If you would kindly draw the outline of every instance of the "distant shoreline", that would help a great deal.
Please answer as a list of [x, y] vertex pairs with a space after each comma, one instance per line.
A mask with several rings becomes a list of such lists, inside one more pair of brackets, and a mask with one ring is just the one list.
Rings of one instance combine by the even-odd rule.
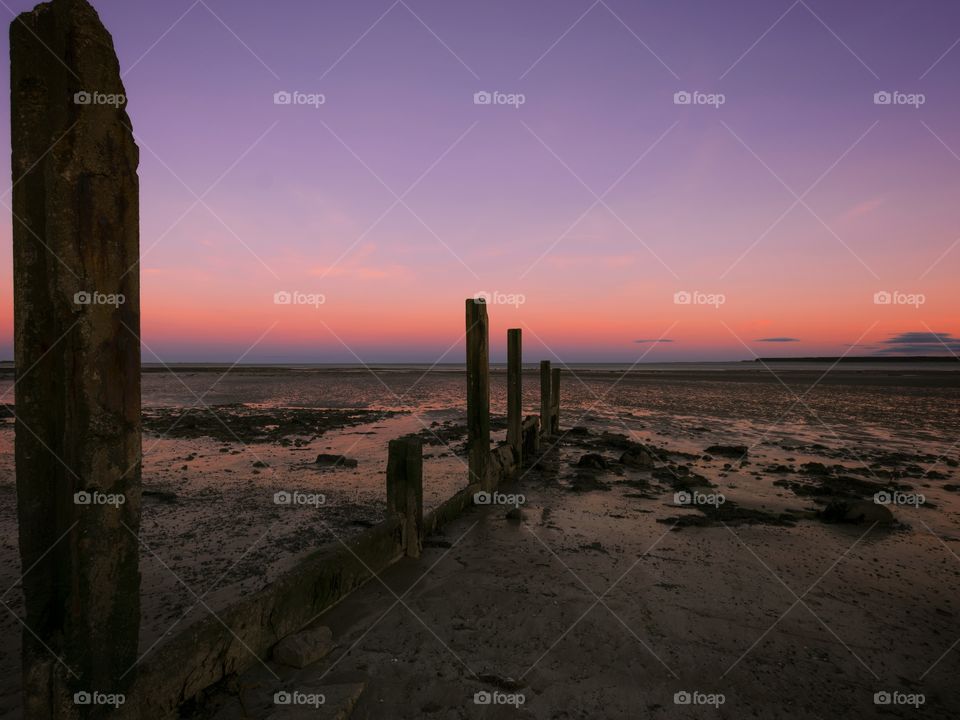
[[[960, 357], [948, 356], [846, 356], [764, 357], [752, 359], [725, 361], [683, 361], [661, 362], [564, 362], [552, 359], [553, 367], [587, 372], [620, 371], [650, 372], [679, 371], [698, 371], [709, 372], [745, 370], [768, 364], [824, 365], [828, 366], [860, 364], [869, 366], [900, 367], [909, 365], [954, 366], [960, 362]], [[315, 363], [293, 362], [262, 363], [202, 362], [181, 362], [155, 363], [141, 364], [142, 374], [149, 374], [173, 370], [197, 373], [226, 371], [248, 373], [331, 371], [353, 372], [374, 370], [385, 371], [412, 371], [461, 372], [465, 370], [465, 363], [393, 362], [350, 363]], [[9, 377], [15, 374], [15, 367], [12, 361], [0, 361], [0, 377]], [[539, 370], [539, 362], [523, 362], [524, 372]], [[490, 369], [496, 372], [506, 368], [506, 362], [490, 361]]]
[[884, 363], [914, 363], [918, 362], [953, 363], [960, 362], [960, 358], [954, 356], [947, 355], [943, 356], [850, 356], [828, 357], [781, 357], [759, 358], [749, 362], [765, 363], [770, 362], [809, 362], [826, 363], [849, 362]]

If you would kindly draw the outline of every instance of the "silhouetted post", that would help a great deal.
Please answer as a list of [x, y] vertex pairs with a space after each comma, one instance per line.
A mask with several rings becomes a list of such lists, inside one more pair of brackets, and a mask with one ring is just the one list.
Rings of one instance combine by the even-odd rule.
[[559, 434], [560, 412], [560, 390], [561, 368], [556, 368], [552, 370], [551, 379], [551, 434]]
[[125, 108], [125, 93], [112, 40], [87, 0], [53, 0], [15, 18], [10, 29], [15, 364], [17, 368], [15, 446], [20, 551], [26, 612], [22, 651], [24, 716], [33, 720], [115, 717], [133, 708], [97, 706], [94, 693], [125, 693], [135, 676], [140, 616], [139, 533], [141, 493], [138, 152]]
[[523, 440], [523, 452], [522, 457], [527, 458], [533, 457], [539, 452], [540, 446], [540, 434], [539, 417], [534, 415], [525, 417], [522, 428]]
[[491, 481], [489, 472], [490, 458], [489, 377], [489, 338], [487, 308], [482, 299], [466, 299], [467, 420], [468, 436], [467, 442], [469, 466], [469, 484], [479, 483], [482, 488], [487, 489]]
[[508, 329], [508, 357], [507, 380], [508, 389], [507, 410], [507, 439], [517, 455], [517, 467], [522, 464], [523, 443], [522, 434], [523, 417], [522, 412], [522, 344], [521, 329]]
[[552, 383], [551, 372], [551, 365], [550, 361], [544, 360], [540, 364], [541, 417], [540, 422], [541, 433], [545, 435], [551, 434], [552, 428], [551, 416], [553, 407], [551, 396]]
[[408, 557], [419, 557], [422, 547], [423, 525], [423, 484], [422, 441], [415, 437], [403, 437], [389, 441], [388, 450], [387, 479], [387, 498], [388, 512], [399, 516], [403, 519], [401, 543]]

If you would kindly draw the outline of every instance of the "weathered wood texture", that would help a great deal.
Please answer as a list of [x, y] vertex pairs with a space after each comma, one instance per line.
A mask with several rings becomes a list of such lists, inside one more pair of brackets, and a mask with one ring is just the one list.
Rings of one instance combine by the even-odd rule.
[[35, 719], [106, 716], [112, 709], [74, 704], [75, 692], [122, 692], [135, 674], [127, 672], [137, 660], [139, 620], [139, 543], [141, 453], [139, 303], [139, 217], [138, 152], [125, 108], [125, 92], [111, 38], [86, 0], [53, 0], [15, 18], [10, 30], [14, 316], [16, 383], [16, 458], [19, 532], [27, 626], [23, 633], [24, 717]]

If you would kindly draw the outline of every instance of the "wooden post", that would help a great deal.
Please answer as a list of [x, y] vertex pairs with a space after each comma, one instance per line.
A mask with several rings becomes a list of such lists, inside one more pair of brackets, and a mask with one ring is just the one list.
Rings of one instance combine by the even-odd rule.
[[523, 437], [523, 457], [528, 458], [533, 457], [539, 452], [540, 446], [539, 416], [532, 415], [525, 418], [522, 431]]
[[14, 324], [16, 384], [15, 452], [19, 541], [26, 615], [23, 621], [23, 717], [38, 720], [105, 717], [135, 711], [129, 704], [117, 710], [95, 703], [98, 695], [126, 694], [136, 675], [140, 613], [141, 404], [138, 152], [125, 108], [125, 93], [111, 37], [87, 0], [53, 0], [15, 18], [10, 28]]
[[468, 432], [467, 444], [469, 465], [469, 484], [479, 484], [482, 489], [490, 489], [490, 427], [489, 360], [489, 335], [486, 303], [481, 299], [466, 299], [467, 422]]
[[556, 368], [552, 370], [551, 381], [551, 434], [559, 434], [560, 412], [560, 390], [561, 368]]
[[549, 360], [545, 360], [540, 362], [541, 417], [540, 422], [541, 433], [544, 435], [550, 435], [552, 430], [551, 416], [553, 408], [553, 404], [551, 398], [552, 380], [551, 375], [551, 364]]
[[388, 447], [387, 482], [387, 499], [388, 513], [400, 516], [403, 521], [401, 543], [406, 555], [414, 558], [419, 557], [422, 547], [423, 525], [423, 483], [422, 442], [418, 437], [409, 436], [390, 440]]
[[507, 404], [508, 427], [507, 432], [507, 439], [517, 455], [517, 468], [522, 465], [523, 448], [522, 429], [523, 420], [522, 407], [522, 344], [521, 329], [509, 329], [508, 333]]

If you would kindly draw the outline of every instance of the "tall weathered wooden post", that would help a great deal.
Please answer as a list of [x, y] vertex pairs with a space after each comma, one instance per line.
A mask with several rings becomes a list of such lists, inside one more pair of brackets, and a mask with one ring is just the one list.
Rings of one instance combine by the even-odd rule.
[[553, 368], [551, 375], [551, 434], [559, 434], [560, 410], [560, 392], [561, 368]]
[[553, 408], [553, 404], [551, 398], [552, 382], [550, 361], [546, 360], [540, 362], [540, 380], [541, 410], [540, 425], [542, 435], [550, 435], [552, 431], [552, 425], [551, 416]]
[[466, 299], [466, 334], [468, 455], [470, 484], [479, 483], [482, 488], [488, 489], [491, 482], [489, 468], [490, 462], [489, 329], [486, 303], [481, 299]]
[[507, 403], [507, 441], [514, 450], [517, 456], [517, 468], [522, 464], [523, 445], [522, 432], [523, 417], [522, 410], [522, 338], [521, 329], [508, 329]]
[[125, 108], [125, 92], [111, 38], [87, 0], [53, 0], [17, 17], [10, 27], [15, 359], [17, 369], [15, 447], [20, 552], [26, 612], [22, 649], [25, 719], [97, 718], [120, 714], [102, 703], [104, 694], [123, 693], [134, 677], [140, 617], [139, 590], [140, 455], [139, 224], [138, 152]]
[[423, 477], [422, 442], [418, 437], [409, 436], [391, 440], [388, 445], [387, 490], [388, 512], [399, 516], [402, 522], [402, 538], [401, 543], [407, 557], [419, 557], [422, 547], [423, 523]]

